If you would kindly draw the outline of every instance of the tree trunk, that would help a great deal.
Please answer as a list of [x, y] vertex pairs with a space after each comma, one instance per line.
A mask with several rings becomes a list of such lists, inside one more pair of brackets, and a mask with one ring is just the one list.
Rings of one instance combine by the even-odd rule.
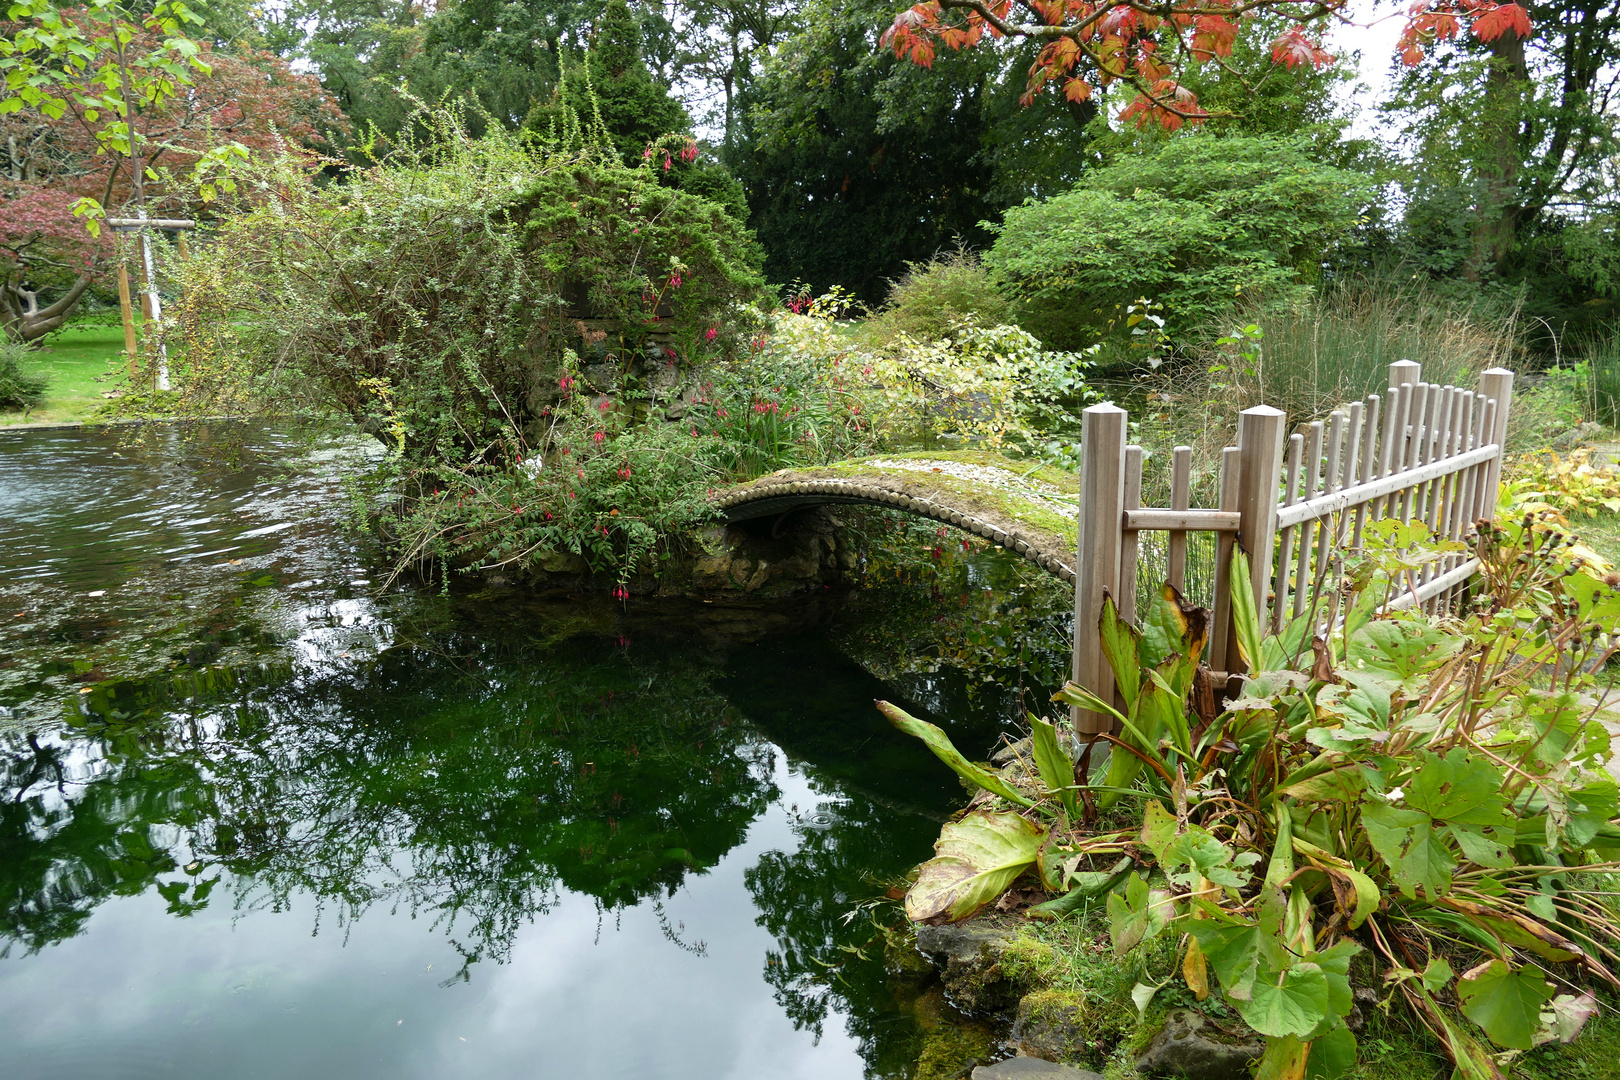
[[1491, 56], [1481, 111], [1483, 121], [1482, 142], [1476, 168], [1480, 189], [1471, 254], [1464, 268], [1464, 277], [1475, 282], [1488, 272], [1500, 272], [1512, 251], [1523, 216], [1519, 188], [1526, 97], [1531, 91], [1528, 74], [1524, 39], [1511, 29], [1489, 43]]
[[16, 281], [8, 282], [0, 291], [0, 325], [9, 339], [24, 343], [36, 341], [65, 323], [93, 279], [92, 275], [85, 274], [80, 276], [64, 296], [41, 310], [37, 304], [37, 294]]

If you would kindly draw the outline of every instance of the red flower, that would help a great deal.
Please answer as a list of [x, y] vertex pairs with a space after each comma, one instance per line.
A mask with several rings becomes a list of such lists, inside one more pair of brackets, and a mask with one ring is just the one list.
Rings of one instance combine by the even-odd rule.
[[709, 327], [705, 333], [705, 340], [710, 342], [714, 341], [718, 333], [718, 329], [715, 327]]
[[605, 440], [605, 432], [598, 430], [600, 431], [595, 432], [593, 436], [594, 441], [599, 444]]

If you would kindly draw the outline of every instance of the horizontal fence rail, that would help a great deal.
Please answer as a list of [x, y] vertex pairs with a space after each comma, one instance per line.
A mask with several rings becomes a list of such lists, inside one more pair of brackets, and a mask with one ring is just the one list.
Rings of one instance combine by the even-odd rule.
[[[1380, 521], [1422, 522], [1436, 539], [1462, 540], [1495, 511], [1514, 374], [1500, 367], [1485, 371], [1474, 390], [1423, 382], [1419, 364], [1404, 360], [1389, 367], [1389, 388], [1287, 433], [1285, 413], [1263, 405], [1240, 413], [1237, 444], [1221, 453], [1219, 507], [1191, 507], [1192, 450], [1180, 445], [1170, 453], [1170, 507], [1141, 506], [1144, 451], [1126, 441], [1128, 414], [1114, 405], [1092, 406], [1083, 413], [1073, 678], [1105, 701], [1114, 699], [1115, 689], [1097, 627], [1105, 598], [1113, 597], [1123, 617], [1134, 620], [1142, 533], [1165, 533], [1165, 579], [1185, 591], [1189, 533], [1215, 533], [1213, 617], [1207, 663], [1213, 670], [1237, 673], [1243, 668], [1231, 628], [1233, 587], [1250, 588], [1263, 625], [1278, 631], [1339, 579], [1345, 551], [1360, 548], [1368, 529]], [[1388, 606], [1438, 608], [1450, 603], [1478, 569], [1478, 561], [1461, 550], [1426, 564]], [[1076, 730], [1086, 735], [1110, 731], [1110, 716], [1077, 709]], [[1230, 581], [1232, 545], [1240, 543], [1250, 555], [1249, 582]]]

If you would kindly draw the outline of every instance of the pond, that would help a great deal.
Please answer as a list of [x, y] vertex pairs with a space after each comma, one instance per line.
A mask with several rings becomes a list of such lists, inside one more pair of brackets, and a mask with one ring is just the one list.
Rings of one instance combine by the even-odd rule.
[[[1024, 571], [989, 554], [956, 560], [938, 583], [810, 598], [790, 611], [725, 615], [699, 605], [629, 606], [458, 581], [449, 588], [386, 580], [387, 561], [351, 522], [371, 450], [351, 439], [236, 426], [0, 433], [0, 1032], [8, 1079], [219, 1076], [898, 1077], [910, 1074], [922, 1035], [917, 1008], [884, 965], [898, 909], [884, 895], [922, 858], [964, 793], [935, 758], [885, 725], [870, 702], [887, 696], [944, 725], [972, 756], [988, 753], [1018, 704], [1017, 678], [943, 661], [906, 664], [915, 636], [959, 631], [986, 593], [1028, 595]], [[1040, 604], [1002, 606], [1022, 618]]]

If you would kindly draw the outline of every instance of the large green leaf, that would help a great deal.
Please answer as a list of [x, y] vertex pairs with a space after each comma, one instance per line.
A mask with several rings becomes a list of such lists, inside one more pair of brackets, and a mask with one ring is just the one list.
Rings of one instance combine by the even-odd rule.
[[1355, 1035], [1347, 1027], [1339, 1026], [1313, 1040], [1310, 1045], [1309, 1057], [1304, 1074], [1305, 1080], [1336, 1080], [1349, 1074], [1356, 1064], [1357, 1045]]
[[944, 916], [953, 921], [967, 917], [994, 899], [1034, 864], [1044, 832], [1036, 825], [1018, 814], [975, 811], [957, 822], [945, 824], [935, 847], [936, 856], [924, 864], [905, 901], [906, 916], [917, 922]]
[[1141, 634], [1120, 617], [1112, 597], [1105, 597], [1099, 628], [1102, 648], [1114, 674], [1117, 687], [1128, 711], [1134, 708], [1141, 681], [1141, 652], [1146, 650]]
[[1437, 831], [1430, 816], [1420, 811], [1399, 808], [1383, 802], [1369, 802], [1363, 806], [1362, 823], [1373, 846], [1390, 870], [1392, 879], [1408, 899], [1413, 898], [1419, 888], [1431, 899], [1448, 892], [1456, 864], [1444, 842], [1444, 833]]
[[1565, 835], [1569, 842], [1577, 847], [1585, 847], [1590, 844], [1603, 826], [1609, 824], [1617, 814], [1617, 789], [1614, 780], [1604, 777], [1567, 792], [1566, 807], [1569, 817]]
[[899, 730], [920, 739], [943, 762], [968, 781], [1017, 805], [1026, 807], [1033, 806], [1033, 802], [1006, 783], [1000, 776], [967, 760], [954, 746], [945, 732], [937, 726], [914, 717], [888, 702], [878, 701], [876, 705], [881, 714]]
[[1466, 635], [1449, 633], [1430, 623], [1419, 619], [1385, 618], [1368, 623], [1350, 640], [1348, 654], [1350, 662], [1355, 665], [1386, 671], [1403, 679], [1431, 670], [1461, 650], [1469, 642]]
[[1269, 1037], [1297, 1036], [1303, 1038], [1309, 1036], [1329, 1014], [1329, 985], [1325, 972], [1315, 962], [1301, 961], [1280, 972], [1264, 971], [1256, 978], [1250, 1001], [1234, 1003], [1244, 1020], [1258, 1032]]
[[1163, 889], [1151, 889], [1139, 874], [1133, 872], [1126, 881], [1124, 890], [1109, 893], [1106, 904], [1110, 925], [1110, 936], [1114, 948], [1119, 955], [1127, 953], [1141, 942], [1158, 936], [1168, 924], [1173, 914], [1172, 895]]
[[1209, 620], [1207, 610], [1187, 604], [1175, 587], [1165, 583], [1155, 597], [1141, 621], [1139, 657], [1142, 667], [1155, 668], [1173, 655], [1196, 661], [1203, 651], [1207, 636]]
[[1405, 788], [1406, 805], [1443, 822], [1482, 826], [1502, 825], [1505, 801], [1500, 793], [1503, 779], [1500, 770], [1483, 758], [1470, 756], [1462, 747], [1455, 747], [1445, 757], [1422, 751], [1418, 755], [1422, 764]]
[[1200, 918], [1187, 923], [1185, 928], [1198, 942], [1205, 959], [1216, 974], [1230, 998], [1241, 1000], [1250, 997], [1261, 953], [1263, 929], [1260, 925], [1251, 923], [1229, 923]]
[[[1230, 597], [1234, 635], [1241, 655], [1250, 672], [1255, 672], [1264, 668], [1264, 633], [1253, 592], [1248, 558], [1242, 550], [1234, 545], [1230, 574]], [[1225, 658], [1213, 657], [1213, 661], [1218, 665]]]
[[1472, 828], [1454, 825], [1448, 831], [1464, 857], [1478, 866], [1497, 869], [1512, 867], [1517, 863], [1511, 849], [1516, 841], [1512, 827]]
[[1466, 972], [1458, 982], [1458, 993], [1463, 1013], [1483, 1030], [1499, 1046], [1514, 1049], [1530, 1049], [1540, 1026], [1541, 1006], [1553, 996], [1554, 990], [1539, 971], [1527, 968], [1511, 969], [1500, 959], [1493, 959]]
[[1033, 755], [1042, 783], [1048, 791], [1054, 792], [1071, 818], [1078, 818], [1080, 811], [1074, 787], [1075, 781], [1074, 765], [1059, 743], [1055, 727], [1052, 723], [1030, 714]]

